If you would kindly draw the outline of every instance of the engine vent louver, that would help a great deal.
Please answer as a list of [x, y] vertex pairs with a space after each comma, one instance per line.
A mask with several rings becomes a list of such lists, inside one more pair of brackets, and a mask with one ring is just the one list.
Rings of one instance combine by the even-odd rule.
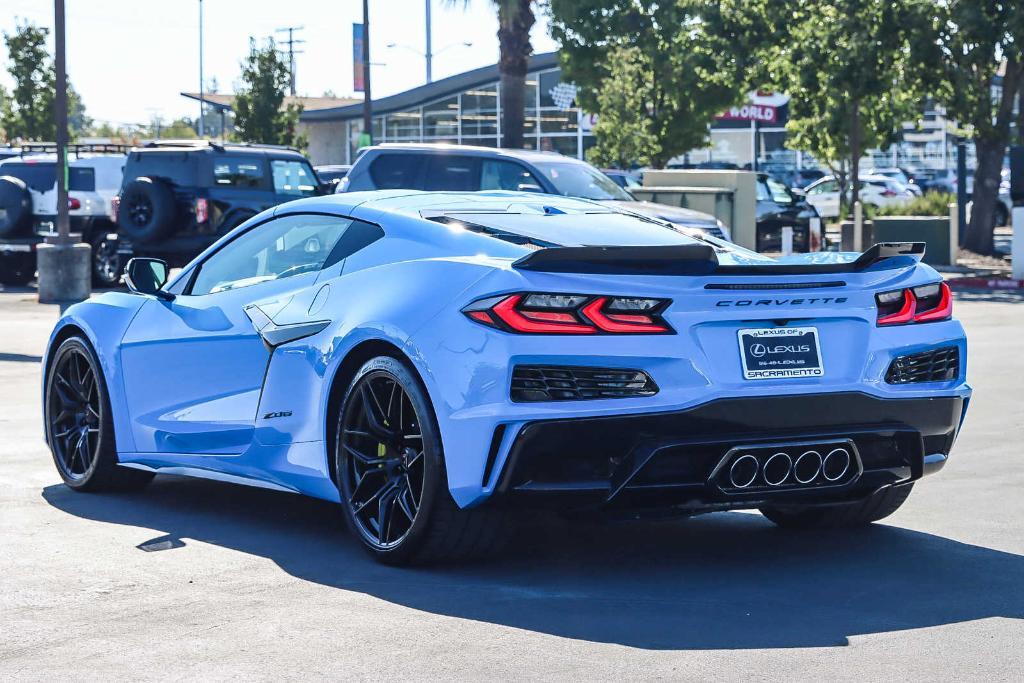
[[885, 381], [890, 384], [902, 384], [945, 381], [956, 379], [959, 375], [959, 347], [943, 347], [923, 352], [896, 357], [890, 364], [885, 377]]
[[619, 398], [651, 396], [657, 393], [658, 387], [650, 376], [641, 370], [609, 368], [527, 365], [516, 365], [513, 370], [511, 397], [514, 402], [530, 402]]

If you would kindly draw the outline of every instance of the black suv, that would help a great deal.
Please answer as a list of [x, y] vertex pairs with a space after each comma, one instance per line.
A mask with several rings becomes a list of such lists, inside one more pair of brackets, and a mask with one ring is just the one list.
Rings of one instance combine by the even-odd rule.
[[220, 144], [209, 141], [157, 141], [132, 149], [128, 155], [117, 211], [122, 253], [160, 257], [173, 265], [182, 266], [221, 236], [261, 211], [290, 200], [330, 192], [333, 187], [321, 183], [305, 156], [295, 149], [276, 146], [232, 143]]

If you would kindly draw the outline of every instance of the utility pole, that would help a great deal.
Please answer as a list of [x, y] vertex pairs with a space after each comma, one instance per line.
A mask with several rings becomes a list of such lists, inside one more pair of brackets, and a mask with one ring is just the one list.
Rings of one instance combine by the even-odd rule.
[[199, 138], [204, 138], [204, 84], [203, 59], [203, 0], [199, 0], [199, 97], [199, 116], [197, 129]]
[[432, 60], [433, 56], [432, 49], [432, 35], [431, 8], [432, 0], [425, 0], [425, 23], [426, 27], [425, 50], [426, 76], [426, 83], [432, 83]]
[[[290, 96], [296, 96], [296, 86], [295, 55], [304, 53], [302, 50], [295, 50], [293, 46], [305, 43], [306, 41], [294, 38], [294, 34], [304, 29], [303, 26], [289, 27], [276, 29], [275, 33], [287, 33], [288, 39], [282, 42], [287, 45], [287, 52], [289, 64], [290, 84]], [[285, 49], [280, 51], [284, 53]]]
[[363, 32], [362, 49], [364, 90], [363, 119], [364, 132], [371, 145], [373, 142], [372, 112], [371, 105], [371, 86], [370, 42], [369, 13], [368, 0], [363, 0]]
[[37, 247], [36, 264], [39, 273], [38, 288], [38, 299], [40, 303], [65, 303], [87, 299], [91, 291], [90, 255], [91, 251], [89, 244], [77, 243], [81, 236], [70, 234], [68, 190], [68, 168], [67, 149], [69, 141], [67, 106], [67, 88], [65, 38], [65, 0], [54, 0], [55, 30], [55, 110], [57, 165], [57, 179], [56, 234], [46, 237], [45, 242]]

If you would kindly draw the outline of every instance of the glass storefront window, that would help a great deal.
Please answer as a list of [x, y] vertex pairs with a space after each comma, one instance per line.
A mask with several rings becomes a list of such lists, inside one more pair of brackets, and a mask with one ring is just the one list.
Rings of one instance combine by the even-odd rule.
[[540, 136], [540, 151], [554, 151], [574, 158], [577, 157], [577, 140], [576, 136]]
[[419, 108], [417, 108], [405, 111], [388, 114], [386, 120], [386, 133], [388, 141], [400, 139], [419, 139], [420, 135], [420, 126], [421, 112]]
[[423, 137], [458, 136], [458, 97], [452, 97], [441, 101], [423, 105]]
[[561, 70], [555, 70], [540, 73], [537, 78], [539, 82], [539, 89], [540, 105], [542, 108], [547, 107], [556, 107], [558, 106], [554, 101], [551, 95], [551, 90], [561, 82]]
[[578, 126], [578, 110], [543, 109], [540, 114], [540, 119], [541, 133], [575, 133]]
[[498, 97], [496, 84], [469, 90], [462, 94], [462, 136], [497, 135], [497, 115]]

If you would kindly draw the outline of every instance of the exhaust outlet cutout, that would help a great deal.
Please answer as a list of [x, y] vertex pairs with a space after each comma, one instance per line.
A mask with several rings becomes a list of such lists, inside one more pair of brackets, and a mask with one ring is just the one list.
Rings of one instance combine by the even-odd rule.
[[770, 486], [781, 486], [788, 478], [792, 469], [792, 461], [789, 455], [783, 452], [778, 452], [771, 456], [765, 463], [763, 469], [763, 476], [766, 483]]
[[729, 473], [730, 483], [735, 487], [739, 489], [746, 488], [753, 484], [758, 474], [759, 468], [759, 464], [756, 458], [749, 454], [745, 454], [735, 460], [730, 468]]
[[851, 457], [849, 452], [844, 448], [836, 448], [829, 452], [824, 459], [821, 468], [823, 477], [830, 482], [835, 482], [842, 478], [847, 472], [851, 463]]
[[808, 450], [799, 456], [795, 462], [793, 468], [794, 479], [801, 484], [809, 484], [815, 480], [821, 470], [823, 461], [819, 452], [814, 450]]

